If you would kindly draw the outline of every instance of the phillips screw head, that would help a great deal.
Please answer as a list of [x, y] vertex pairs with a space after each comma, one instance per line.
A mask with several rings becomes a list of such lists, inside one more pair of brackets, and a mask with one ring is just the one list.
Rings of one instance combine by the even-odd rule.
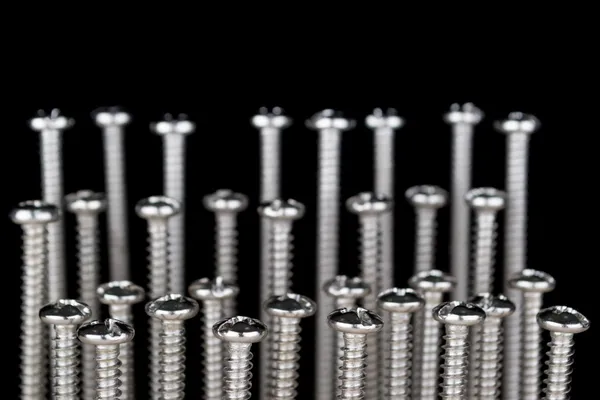
[[444, 115], [444, 121], [449, 124], [454, 124], [463, 123], [475, 125], [479, 123], [484, 117], [484, 113], [472, 103], [465, 103], [462, 105], [455, 103], [450, 106], [449, 112]]
[[378, 297], [378, 305], [382, 310], [393, 313], [413, 313], [423, 308], [425, 301], [415, 290], [408, 288], [391, 288], [381, 293]]
[[292, 119], [284, 114], [284, 110], [280, 107], [274, 107], [270, 109], [266, 107], [261, 107], [256, 115], [252, 117], [251, 124], [258, 129], [265, 128], [269, 127], [277, 129], [283, 129], [291, 125]]
[[537, 320], [540, 327], [551, 332], [558, 332], [575, 334], [583, 332], [589, 329], [590, 325], [590, 321], [582, 314], [576, 310], [572, 308], [564, 306], [554, 306], [541, 310], [537, 315]]
[[417, 186], [414, 186], [408, 189], [405, 193], [405, 197], [413, 207], [435, 208], [435, 209], [443, 207], [446, 205], [448, 197], [448, 192], [440, 187], [432, 185], [421, 185]]
[[473, 297], [469, 302], [483, 309], [487, 317], [492, 318], [504, 318], [509, 316], [515, 312], [515, 304], [502, 294], [494, 295], [490, 293], [485, 293], [483, 294], [479, 294]]
[[372, 113], [366, 117], [365, 122], [366, 126], [372, 129], [387, 127], [393, 129], [397, 129], [401, 128], [404, 124], [404, 119], [397, 115], [397, 110], [393, 108], [389, 108], [384, 111], [382, 108], [375, 108]]
[[485, 312], [479, 307], [473, 304], [457, 301], [441, 303], [432, 310], [432, 315], [435, 320], [441, 323], [451, 325], [471, 326], [479, 324], [486, 318]]
[[108, 107], [100, 108], [92, 112], [92, 117], [97, 125], [98, 126], [104, 128], [111, 126], [123, 126], [128, 124], [131, 120], [130, 114], [126, 112], [119, 107], [114, 106], [112, 107]]
[[324, 284], [323, 290], [329, 295], [334, 298], [347, 298], [358, 299], [363, 298], [370, 293], [370, 287], [359, 277], [355, 277], [351, 278], [344, 275], [339, 275]]
[[358, 307], [353, 309], [342, 308], [334, 311], [328, 315], [328, 322], [331, 327], [338, 332], [356, 334], [369, 334], [379, 332], [383, 327], [383, 321], [380, 316], [366, 309]]
[[243, 194], [234, 192], [228, 189], [220, 189], [213, 193], [208, 195], [203, 198], [203, 203], [206, 209], [213, 212], [240, 212], [246, 209], [248, 205], [248, 197]]
[[239, 343], [256, 343], [261, 341], [268, 335], [268, 329], [261, 321], [247, 317], [241, 316], [236, 316], [236, 317], [224, 319], [216, 323], [213, 327], [213, 334], [218, 338], [226, 342]]
[[54, 325], [80, 325], [92, 316], [92, 312], [88, 305], [76, 300], [66, 299], [62, 299], [42, 307], [39, 312], [39, 316], [43, 323]]
[[56, 109], [52, 109], [49, 114], [44, 111], [39, 109], [36, 116], [29, 121], [31, 129], [36, 131], [53, 130], [63, 130], [69, 128], [74, 125], [74, 120], [66, 117], [60, 114], [60, 110]]
[[297, 220], [303, 217], [306, 208], [301, 203], [291, 199], [287, 200], [276, 199], [272, 201], [261, 205], [258, 210], [260, 216], [271, 219], [282, 219]]
[[385, 196], [379, 195], [369, 192], [363, 192], [349, 198], [346, 202], [346, 206], [349, 211], [355, 214], [365, 215], [369, 214], [373, 215], [380, 214], [387, 212], [393, 207], [393, 201], [389, 198]]
[[468, 191], [465, 196], [465, 200], [470, 207], [476, 210], [498, 211], [505, 207], [506, 197], [506, 193], [497, 189], [484, 187], [485, 188], [476, 188]]
[[98, 287], [96, 292], [100, 302], [106, 305], [132, 305], [141, 302], [145, 297], [145, 292], [143, 288], [129, 281], [123, 280], [121, 281], [114, 281], [103, 284]]
[[69, 194], [65, 197], [66, 207], [68, 211], [75, 213], [83, 213], [94, 214], [102, 212], [106, 209], [106, 200], [104, 194], [91, 191], [92, 190], [82, 190]]
[[331, 129], [336, 129], [340, 131], [344, 131], [349, 130], [355, 127], [355, 120], [345, 118], [341, 112], [330, 109], [326, 109], [315, 114], [309, 119], [306, 122], [306, 126], [310, 129], [316, 130]]
[[552, 291], [556, 287], [556, 282], [554, 278], [548, 274], [541, 271], [530, 269], [525, 269], [516, 274], [509, 280], [509, 284], [513, 289], [517, 289], [526, 292], [535, 292], [544, 293]]
[[499, 132], [507, 134], [516, 133], [532, 134], [540, 128], [540, 121], [533, 115], [520, 112], [511, 112], [506, 119], [497, 121], [494, 122], [494, 128]]
[[189, 286], [188, 291], [191, 297], [198, 300], [222, 300], [234, 298], [238, 294], [239, 290], [238, 286], [225, 282], [220, 275], [213, 280], [206, 278], [199, 279], [195, 281]]
[[31, 200], [19, 203], [15, 209], [14, 208], [10, 214], [11, 220], [16, 224], [45, 224], [59, 220], [60, 213], [57, 207], [55, 206], [40, 200]]
[[183, 114], [180, 114], [175, 117], [171, 114], [165, 114], [162, 121], [156, 122], [150, 124], [150, 130], [155, 133], [159, 135], [177, 134], [184, 135], [192, 134], [195, 130], [195, 124], [188, 119], [187, 115]]
[[180, 321], [190, 319], [197, 315], [199, 308], [198, 303], [193, 299], [177, 294], [168, 294], [146, 304], [145, 309], [147, 314], [151, 317], [163, 320]]
[[445, 292], [449, 292], [454, 289], [457, 280], [452, 276], [445, 273], [439, 270], [435, 270], [423, 271], [415, 275], [409, 279], [409, 285], [414, 289], [418, 291]]
[[163, 196], [152, 196], [141, 200], [136, 204], [135, 210], [138, 216], [145, 219], [156, 219], [154, 218], [163, 219], [168, 218], [179, 213], [182, 204], [178, 201], [169, 197]]
[[304, 318], [309, 317], [315, 314], [317, 307], [316, 303], [307, 297], [296, 294], [289, 293], [282, 296], [273, 296], [265, 301], [263, 307], [268, 314], [274, 317], [285, 318]]
[[78, 330], [78, 336], [81, 343], [99, 346], [100, 345], [117, 345], [129, 342], [134, 338], [135, 334], [133, 327], [118, 320], [109, 318], [104, 321], [93, 321], [83, 324]]

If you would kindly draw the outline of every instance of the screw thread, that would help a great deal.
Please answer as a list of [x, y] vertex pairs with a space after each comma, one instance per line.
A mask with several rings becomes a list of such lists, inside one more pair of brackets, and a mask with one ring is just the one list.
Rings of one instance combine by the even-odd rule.
[[[336, 332], [334, 339], [335, 346], [336, 352], [335, 360], [331, 360], [335, 362], [335, 368], [332, 375], [332, 381], [336, 383], [336, 394], [338, 397], [340, 393], [341, 381], [341, 377], [337, 372], [341, 370], [344, 353], [344, 337], [342, 332]], [[344, 309], [342, 308], [352, 309], [357, 306], [357, 302], [355, 298], [348, 298], [340, 297], [335, 299], [335, 309]]]
[[94, 318], [99, 317], [100, 309], [99, 301], [96, 293], [96, 289], [99, 284], [99, 268], [100, 264], [98, 242], [98, 220], [96, 215], [77, 214], [77, 237], [78, 259], [78, 272], [79, 296], [81, 300], [89, 306]]
[[160, 396], [160, 400], [181, 400], [184, 398], [185, 380], [185, 330], [183, 321], [162, 321], [162, 331], [160, 335], [160, 352], [159, 356], [160, 372], [159, 370]]
[[221, 400], [223, 393], [222, 387], [223, 379], [223, 344], [213, 333], [212, 327], [216, 323], [223, 317], [221, 301], [216, 300], [205, 300], [203, 303], [203, 340], [204, 372], [204, 390], [205, 400]]
[[410, 324], [411, 315], [404, 313], [389, 313], [390, 319], [389, 325], [391, 326], [389, 340], [388, 364], [390, 368], [386, 370], [387, 377], [386, 382], [387, 388], [385, 398], [392, 400], [410, 399], [411, 356], [412, 342], [412, 328]]
[[55, 333], [52, 343], [53, 355], [54, 359], [51, 361], [55, 364], [54, 375], [52, 378], [52, 394], [54, 399], [59, 400], [79, 400], [80, 383], [79, 378], [79, 343], [77, 337], [77, 327], [73, 325], [54, 325]]
[[541, 348], [541, 329], [538, 324], [536, 317], [541, 308], [542, 302], [542, 293], [529, 293], [525, 292], [523, 297], [522, 320], [522, 325], [521, 374], [521, 400], [536, 400], [539, 398], [540, 386]]
[[270, 243], [271, 271], [271, 294], [275, 296], [279, 296], [287, 294], [291, 286], [292, 271], [293, 243], [293, 236], [291, 233], [292, 225], [291, 221], [283, 220], [277, 220], [272, 222], [271, 226], [272, 230]]
[[88, 344], [82, 344], [81, 349], [82, 390], [82, 396], [83, 400], [95, 400], [97, 395], [96, 394], [96, 353], [95, 346]]
[[479, 328], [477, 334], [473, 331], [471, 333], [477, 335], [477, 347], [470, 350], [474, 353], [474, 367], [470, 376], [473, 381], [474, 390], [471, 395], [474, 398], [480, 400], [495, 400], [499, 398], [500, 394], [500, 380], [502, 372], [502, 346], [503, 342], [502, 329], [502, 320], [498, 318], [488, 317], [481, 326], [475, 326]]
[[473, 262], [473, 269], [471, 294], [474, 295], [481, 293], [493, 293], [494, 272], [496, 239], [497, 235], [496, 212], [480, 211], [476, 215], [476, 223], [474, 227]]
[[[225, 282], [237, 284], [237, 256], [238, 246], [237, 235], [238, 237], [236, 214], [229, 212], [218, 212], [216, 215], [216, 225], [215, 232], [216, 252], [215, 257], [217, 269], [216, 276], [221, 276]], [[225, 315], [235, 315], [236, 303], [235, 297], [224, 301]]]
[[469, 331], [468, 326], [446, 325], [445, 345], [443, 347], [445, 351], [443, 357], [444, 361], [442, 377], [444, 382], [441, 385], [442, 390], [441, 397], [447, 400], [464, 400], [466, 393], [466, 385], [468, 361], [468, 335]]
[[[122, 383], [121, 388], [122, 395], [121, 396], [123, 400], [129, 400], [134, 398], [135, 391], [134, 356], [134, 347], [133, 340], [125, 343], [120, 344], [120, 350], [119, 359], [121, 362], [121, 370], [122, 374], [120, 378]], [[131, 310], [131, 306], [127, 305], [111, 305], [109, 308], [109, 313], [111, 318], [119, 320], [129, 325], [133, 326], [133, 316]]]
[[546, 363], [547, 367], [545, 371], [546, 377], [544, 381], [545, 386], [544, 391], [544, 400], [567, 400], [570, 390], [570, 386], [572, 370], [572, 360], [574, 352], [574, 335], [570, 333], [554, 332], [550, 332], [551, 340], [549, 344], [549, 351], [546, 353], [549, 357]]
[[417, 219], [416, 223], [415, 246], [415, 273], [426, 271], [433, 269], [435, 265], [435, 252], [437, 224], [436, 222], [437, 210], [432, 208], [427, 208], [421, 207], [416, 210], [416, 215]]
[[251, 349], [251, 344], [243, 343], [227, 343], [228, 355], [226, 362], [226, 366], [224, 369], [224, 383], [223, 387], [224, 393], [223, 400], [247, 400], [251, 398], [250, 390], [252, 386], [251, 382], [252, 376], [251, 370], [253, 366], [251, 361], [252, 357]]
[[150, 318], [149, 325], [149, 344], [150, 366], [150, 398], [153, 400], [159, 400], [160, 396], [160, 384], [159, 380], [160, 374], [160, 341], [161, 321], [154, 318]]
[[96, 357], [97, 367], [96, 371], [97, 381], [97, 399], [100, 400], [104, 399], [109, 400], [121, 400], [121, 381], [120, 379], [121, 373], [120, 369], [121, 365], [119, 358], [119, 345], [98, 345], [96, 348]]
[[271, 334], [273, 339], [270, 361], [270, 394], [272, 399], [283, 399], [290, 400], [295, 399], [297, 395], [299, 359], [301, 333], [300, 320], [296, 318], [273, 318]]
[[340, 379], [341, 383], [339, 389], [338, 399], [343, 400], [361, 400], [365, 398], [365, 373], [367, 354], [367, 335], [343, 333], [344, 344]]
[[149, 235], [148, 239], [149, 245], [148, 250], [149, 274], [148, 278], [150, 283], [149, 286], [149, 294], [150, 298], [154, 299], [164, 295], [168, 292], [168, 276], [169, 262], [168, 245], [167, 220], [148, 220], [148, 231]]

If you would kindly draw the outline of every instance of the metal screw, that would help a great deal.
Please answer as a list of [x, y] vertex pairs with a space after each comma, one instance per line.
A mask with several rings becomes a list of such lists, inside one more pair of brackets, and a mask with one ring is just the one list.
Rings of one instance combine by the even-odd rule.
[[500, 387], [502, 372], [502, 345], [503, 341], [502, 324], [504, 319], [515, 312], [515, 304], [503, 295], [493, 295], [489, 293], [484, 293], [471, 298], [470, 303], [480, 307], [486, 314], [486, 318], [482, 325], [474, 326], [471, 331], [471, 343], [469, 367], [469, 385], [468, 398], [479, 400], [497, 400], [500, 395]]
[[340, 379], [341, 383], [339, 389], [338, 399], [355, 400], [361, 400], [365, 398], [365, 371], [367, 359], [367, 354], [373, 354], [368, 347], [367, 340], [368, 336], [372, 336], [381, 330], [383, 326], [383, 322], [377, 314], [363, 308], [349, 309], [345, 308], [336, 310], [328, 315], [328, 323], [334, 331], [342, 333], [344, 342], [342, 362]]
[[[101, 303], [108, 305], [110, 317], [121, 321], [129, 325], [134, 326], [133, 322], [132, 305], [140, 303], [145, 298], [145, 293], [143, 288], [129, 281], [113, 281], [99, 286], [97, 290], [97, 295]], [[120, 345], [120, 352], [119, 359], [122, 363], [121, 368], [122, 374], [121, 379], [122, 383], [121, 390], [121, 396], [122, 400], [129, 400], [135, 398], [134, 349], [133, 341], [131, 341]]]
[[247, 400], [251, 398], [252, 361], [251, 345], [261, 341], [267, 336], [268, 332], [267, 328], [261, 321], [247, 317], [237, 316], [238, 317], [229, 318], [216, 323], [213, 327], [213, 334], [218, 338], [226, 343], [228, 354], [224, 371], [225, 376], [223, 382], [224, 400]]
[[78, 330], [78, 338], [82, 343], [96, 346], [96, 357], [97, 365], [96, 370], [97, 384], [96, 388], [98, 400], [122, 400], [121, 393], [121, 380], [119, 379], [121, 375], [121, 363], [119, 360], [120, 345], [129, 342], [134, 338], [135, 332], [131, 326], [117, 320], [111, 319], [107, 319], [104, 321], [93, 321], [82, 325]]
[[436, 219], [438, 209], [444, 207], [447, 202], [448, 192], [439, 187], [430, 185], [422, 185], [409, 188], [405, 193], [406, 198], [414, 208], [416, 216], [415, 249], [415, 273], [431, 270], [435, 268], [436, 233]]
[[179, 214], [169, 219], [169, 252], [172, 263], [169, 271], [170, 293], [185, 293], [185, 182], [185, 145], [186, 137], [195, 131], [195, 124], [187, 119], [186, 115], [180, 114], [176, 117], [170, 114], [165, 114], [163, 120], [150, 125], [151, 131], [163, 137], [163, 191], [165, 195], [180, 202]]
[[496, 240], [496, 215], [498, 211], [504, 208], [505, 202], [505, 193], [493, 188], [479, 188], [470, 190], [466, 195], [465, 199], [475, 215], [474, 248], [473, 253], [471, 295], [475, 295], [481, 293], [493, 292], [494, 269]]
[[204, 278], [194, 281], [189, 287], [190, 296], [200, 301], [203, 308], [203, 344], [204, 352], [203, 356], [204, 378], [204, 396], [205, 400], [221, 400], [223, 395], [222, 383], [223, 381], [223, 364], [224, 358], [223, 345], [220, 340], [213, 335], [212, 328], [214, 324], [221, 320], [224, 316], [224, 303], [228, 300], [235, 298], [239, 291], [239, 287], [233, 284], [224, 282], [223, 278], [219, 276], [212, 281], [208, 278]]
[[128, 216], [125, 157], [123, 127], [129, 123], [131, 119], [129, 114], [117, 107], [111, 107], [97, 110], [92, 115], [96, 124], [103, 130], [105, 190], [107, 194], [108, 205], [107, 216], [109, 252], [109, 275], [111, 280], [128, 280], [130, 272], [129, 267]]
[[412, 289], [404, 289], [392, 288], [381, 293], [378, 297], [378, 304], [379, 308], [389, 313], [390, 336], [385, 338], [386, 348], [383, 352], [389, 356], [389, 367], [386, 371], [385, 388], [385, 399], [393, 400], [410, 399], [412, 333], [411, 320], [412, 314], [422, 309], [425, 303], [424, 299]]
[[318, 191], [316, 249], [316, 263], [317, 267], [316, 288], [316, 301], [319, 306], [316, 316], [316, 344], [315, 371], [315, 400], [330, 400], [335, 393], [334, 384], [330, 377], [334, 373], [329, 369], [333, 367], [334, 345], [334, 336], [327, 326], [326, 319], [327, 313], [333, 308], [332, 299], [320, 290], [327, 281], [338, 274], [339, 218], [340, 167], [341, 159], [341, 133], [355, 127], [355, 121], [344, 117], [341, 112], [327, 109], [313, 115], [306, 123], [307, 127], [319, 131]]
[[196, 301], [178, 294], [169, 294], [146, 304], [145, 310], [148, 315], [154, 319], [159, 320], [161, 324], [159, 362], [160, 366], [159, 373], [159, 391], [154, 395], [161, 399], [184, 399], [185, 379], [185, 332], [184, 321], [197, 315], [200, 307]]
[[77, 338], [77, 327], [92, 316], [92, 311], [86, 304], [73, 300], [60, 300], [40, 308], [39, 317], [42, 322], [53, 326], [55, 334], [52, 343], [53, 352], [51, 362], [55, 367], [51, 378], [52, 398], [58, 400], [78, 400], [80, 391], [79, 370], [79, 344]]
[[537, 321], [541, 328], [550, 331], [551, 340], [549, 344], [547, 367], [545, 372], [546, 378], [544, 381], [545, 386], [544, 391], [545, 395], [544, 400], [567, 400], [569, 396], [573, 360], [572, 360], [574, 349], [574, 334], [580, 333], [588, 330], [590, 326], [590, 322], [587, 318], [577, 311], [569, 307], [563, 306], [554, 306], [540, 311], [537, 316]]
[[437, 399], [439, 365], [440, 331], [440, 325], [429, 312], [443, 301], [444, 294], [452, 291], [456, 284], [455, 278], [438, 270], [429, 270], [414, 275], [409, 281], [409, 285], [421, 294], [425, 301], [424, 309], [416, 313], [414, 324], [415, 329], [413, 359], [413, 397], [423, 400], [433, 400]]
[[298, 386], [298, 371], [299, 367], [301, 331], [300, 320], [314, 315], [317, 307], [315, 303], [306, 297], [295, 294], [287, 294], [282, 296], [273, 296], [265, 302], [264, 308], [270, 316], [272, 321], [271, 330], [272, 344], [270, 358], [270, 394], [272, 399], [281, 399], [292, 400], [297, 397], [296, 387]]
[[48, 262], [47, 225], [57, 220], [60, 214], [58, 208], [54, 206], [41, 201], [27, 201], [18, 204], [16, 208], [11, 212], [10, 217], [14, 223], [21, 225], [23, 232], [23, 252], [21, 310], [21, 363], [20, 367], [21, 399], [26, 400], [41, 400], [45, 399], [46, 353], [45, 343], [46, 333], [38, 316], [38, 311], [47, 301], [47, 270]]
[[[537, 400], [540, 392], [541, 342], [541, 332], [536, 317], [542, 306], [543, 294], [552, 291], [555, 287], [556, 283], [553, 277], [543, 272], [530, 269], [525, 269], [515, 275], [508, 281], [511, 288], [521, 292], [522, 315], [521, 345], [519, 349], [520, 359], [520, 382], [521, 386], [519, 400]], [[510, 367], [505, 364], [505, 371]]]

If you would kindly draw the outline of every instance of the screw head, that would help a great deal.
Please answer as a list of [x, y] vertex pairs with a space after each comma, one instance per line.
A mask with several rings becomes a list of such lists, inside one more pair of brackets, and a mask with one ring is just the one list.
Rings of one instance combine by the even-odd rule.
[[221, 300], [234, 298], [238, 294], [239, 290], [238, 286], [230, 283], [224, 282], [222, 276], [218, 276], [212, 281], [208, 278], [199, 279], [191, 283], [188, 289], [188, 291], [191, 297], [198, 300]]
[[355, 120], [345, 118], [341, 112], [330, 109], [325, 109], [313, 115], [310, 119], [306, 121], [306, 126], [310, 129], [317, 130], [332, 129], [336, 129], [340, 131], [344, 131], [349, 130], [355, 127]]
[[423, 308], [425, 301], [417, 292], [409, 288], [391, 288], [381, 293], [378, 297], [378, 305], [382, 310], [394, 313], [413, 313]]
[[440, 208], [446, 205], [448, 197], [448, 192], [440, 187], [432, 185], [419, 185], [417, 186], [413, 186], [406, 190], [405, 195], [406, 198], [413, 207], [420, 208], [420, 207], [427, 208]]
[[468, 302], [482, 308], [488, 318], [504, 318], [509, 316], [515, 312], [515, 304], [502, 294], [494, 295], [490, 293], [483, 293], [475, 296]]
[[268, 335], [268, 329], [261, 321], [247, 317], [241, 316], [236, 316], [236, 317], [225, 319], [218, 322], [213, 326], [213, 334], [219, 339], [227, 342], [240, 343], [256, 343], [261, 341]]
[[228, 189], [220, 189], [213, 193], [203, 197], [203, 203], [206, 209], [213, 212], [240, 212], [246, 209], [248, 205], [248, 197], [245, 195], [240, 193], [236, 193]]
[[370, 293], [370, 287], [359, 277], [355, 277], [351, 278], [344, 275], [339, 275], [332, 279], [326, 282], [323, 289], [329, 295], [335, 298], [341, 298], [356, 299], [363, 298]]
[[163, 320], [186, 320], [195, 317], [199, 310], [199, 305], [195, 300], [179, 294], [168, 294], [146, 304], [145, 309], [147, 314], [151, 317]]
[[189, 121], [187, 115], [183, 114], [180, 114], [175, 117], [171, 114], [165, 114], [162, 121], [156, 122], [150, 124], [150, 130], [155, 133], [159, 135], [177, 134], [184, 135], [192, 134], [195, 130], [195, 123]]
[[305, 210], [304, 205], [297, 201], [291, 199], [287, 200], [279, 199], [274, 200], [263, 204], [258, 208], [258, 212], [261, 217], [272, 219], [280, 219], [297, 220], [303, 217]]
[[92, 316], [92, 312], [88, 305], [76, 300], [66, 299], [62, 299], [52, 303], [48, 304], [42, 307], [39, 312], [39, 317], [43, 323], [54, 325], [80, 325]]
[[384, 111], [382, 108], [375, 108], [372, 113], [366, 117], [365, 122], [366, 126], [372, 129], [387, 127], [393, 129], [400, 129], [404, 124], [404, 119], [397, 115], [397, 110], [393, 108], [389, 108]]
[[107, 305], [131, 305], [139, 303], [145, 298], [145, 292], [143, 288], [127, 280], [123, 280], [121, 281], [114, 281], [102, 284], [98, 287], [96, 292], [100, 302]]
[[181, 208], [181, 202], [166, 196], [152, 196], [141, 200], [136, 205], [135, 210], [138, 216], [145, 219], [159, 219], [168, 218], [178, 214]]
[[453, 124], [464, 123], [476, 125], [483, 119], [484, 113], [472, 103], [467, 103], [461, 104], [455, 103], [450, 106], [449, 112], [444, 115], [444, 121], [449, 124]]
[[485, 312], [479, 307], [473, 304], [457, 301], [453, 301], [440, 304], [433, 309], [432, 312], [433, 318], [437, 321], [444, 324], [452, 325], [471, 326], [479, 324], [486, 318]]
[[414, 289], [418, 291], [429, 292], [448, 292], [454, 289], [457, 280], [452, 276], [445, 273], [439, 270], [435, 270], [423, 271], [418, 273], [409, 279], [409, 285]]
[[75, 213], [83, 213], [96, 214], [105, 210], [106, 208], [106, 200], [104, 194], [91, 191], [92, 190], [82, 190], [69, 194], [65, 197], [66, 207], [68, 211]]
[[506, 197], [505, 192], [489, 187], [485, 187], [483, 188], [477, 188], [469, 190], [465, 195], [465, 199], [468, 205], [475, 210], [496, 211], [503, 209], [505, 207]]
[[532, 134], [540, 128], [540, 121], [533, 115], [520, 112], [511, 112], [506, 119], [497, 121], [494, 122], [494, 128], [499, 132], [507, 134], [516, 133]]
[[343, 308], [334, 311], [328, 315], [328, 324], [335, 330], [342, 333], [361, 334], [367, 334], [379, 332], [383, 327], [383, 321], [380, 316], [366, 309], [358, 307], [353, 309]]
[[86, 323], [79, 327], [78, 332], [78, 337], [81, 342], [85, 344], [98, 345], [117, 345], [129, 342], [134, 338], [135, 334], [133, 327], [118, 320], [109, 318], [104, 321], [93, 321]]
[[252, 117], [251, 122], [253, 126], [259, 129], [269, 127], [277, 129], [282, 129], [287, 127], [291, 125], [292, 119], [284, 114], [284, 110], [280, 107], [274, 107], [270, 109], [266, 107], [261, 107], [256, 115]]
[[544, 293], [552, 291], [556, 287], [556, 282], [554, 278], [548, 274], [541, 271], [530, 269], [525, 269], [517, 273], [508, 281], [511, 288], [520, 290], [524, 292], [535, 292]]
[[382, 214], [387, 212], [393, 207], [393, 201], [388, 197], [369, 192], [363, 192], [349, 198], [346, 202], [346, 206], [349, 211], [356, 214], [369, 215]]
[[289, 293], [282, 296], [273, 296], [265, 301], [263, 307], [266, 312], [273, 317], [286, 318], [304, 318], [309, 317], [315, 314], [317, 307], [316, 303], [307, 297], [296, 294]]
[[110, 126], [123, 126], [128, 124], [131, 120], [130, 114], [126, 112], [119, 107], [114, 106], [110, 107], [100, 108], [92, 112], [92, 117], [97, 125], [104, 128]]
[[60, 214], [59, 209], [55, 206], [40, 200], [31, 200], [18, 203], [16, 208], [11, 211], [10, 217], [13, 222], [17, 224], [45, 224], [59, 220]]
[[565, 306], [554, 306], [541, 310], [537, 315], [537, 321], [540, 327], [551, 332], [558, 332], [575, 334], [583, 332], [589, 329], [590, 325], [590, 321], [582, 314], [575, 309]]
[[52, 109], [48, 114], [43, 110], [39, 110], [36, 116], [29, 121], [30, 126], [34, 131], [55, 130], [62, 130], [67, 129], [74, 125], [74, 120], [70, 118], [60, 115], [60, 110], [56, 109]]

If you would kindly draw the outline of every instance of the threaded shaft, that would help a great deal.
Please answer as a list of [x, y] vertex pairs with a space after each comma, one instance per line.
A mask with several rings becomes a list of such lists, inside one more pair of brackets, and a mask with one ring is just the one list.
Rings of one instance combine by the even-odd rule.
[[223, 395], [222, 385], [223, 383], [223, 343], [213, 334], [212, 327], [216, 323], [223, 317], [221, 302], [217, 300], [203, 300], [203, 329], [204, 383], [204, 396], [205, 400], [221, 400]]
[[572, 361], [574, 350], [574, 345], [573, 334], [569, 333], [555, 332], [550, 332], [551, 340], [549, 344], [547, 367], [545, 371], [546, 377], [544, 381], [545, 386], [544, 391], [544, 400], [568, 400], [569, 396], [572, 370]]
[[[121, 362], [121, 370], [122, 374], [120, 378], [122, 383], [121, 388], [121, 398], [124, 400], [131, 400], [135, 398], [135, 394], [134, 353], [134, 347], [133, 340], [125, 343], [120, 344], [120, 350], [119, 359]], [[126, 324], [133, 326], [133, 317], [130, 305], [110, 305], [109, 310], [110, 318], [116, 319], [125, 323]]]
[[88, 344], [82, 344], [81, 348], [82, 390], [82, 396], [83, 400], [95, 400], [97, 396], [96, 391], [96, 351], [95, 346]]
[[523, 292], [522, 324], [523, 322], [521, 335], [522, 339], [521, 362], [521, 394], [519, 398], [522, 400], [538, 400], [540, 391], [541, 343], [541, 329], [538, 324], [536, 317], [541, 308], [542, 302], [542, 294], [535, 292]]
[[443, 357], [444, 361], [442, 377], [443, 379], [441, 397], [446, 400], [464, 400], [466, 395], [466, 386], [468, 359], [468, 336], [469, 330], [467, 326], [450, 325], [446, 325], [445, 345], [443, 347], [445, 351]]
[[53, 341], [53, 353], [55, 368], [54, 373], [56, 374], [52, 378], [52, 395], [55, 400], [79, 400], [80, 383], [78, 374], [79, 372], [79, 343], [77, 337], [77, 326], [73, 325], [55, 325], [55, 337]]
[[167, 220], [148, 220], [148, 231], [149, 235], [148, 239], [149, 245], [148, 251], [149, 273], [149, 294], [150, 298], [154, 299], [164, 295], [168, 292], [168, 270], [169, 266], [168, 253], [168, 245], [167, 224]]
[[388, 358], [389, 356], [389, 369], [386, 370], [386, 382], [385, 399], [394, 400], [410, 399], [411, 358], [412, 338], [412, 329], [410, 323], [411, 314], [402, 313], [389, 313], [389, 324], [391, 328], [389, 339]]
[[496, 213], [492, 211], [479, 211], [476, 215], [476, 224], [474, 229], [473, 262], [473, 267], [471, 295], [475, 295], [481, 293], [489, 293], [493, 292], [496, 235]]
[[[217, 212], [216, 217], [215, 241], [216, 245], [216, 253], [215, 257], [217, 269], [216, 276], [221, 276], [225, 282], [237, 284], [237, 234], [237, 217], [236, 213], [228, 212]], [[235, 315], [236, 303], [235, 298], [231, 298], [224, 301], [224, 314], [228, 316]]]
[[341, 382], [338, 399], [343, 400], [361, 400], [365, 398], [365, 371], [367, 355], [367, 335], [343, 333], [344, 342], [341, 372], [340, 378]]
[[293, 245], [293, 237], [291, 234], [292, 225], [291, 221], [285, 220], [277, 220], [272, 222], [272, 234], [270, 242], [271, 266], [271, 285], [271, 295], [278, 296], [284, 295], [289, 292], [291, 285], [292, 272], [291, 271], [291, 265]]
[[119, 345], [96, 345], [97, 377], [97, 399], [100, 400], [104, 399], [109, 400], [121, 400], [121, 383], [120, 379], [121, 373], [120, 369], [121, 363], [119, 360]]
[[[334, 339], [336, 354], [334, 362], [335, 366], [332, 381], [336, 382], [336, 395], [339, 396], [340, 395], [341, 379], [339, 372], [342, 366], [342, 361], [344, 354], [344, 338], [342, 332], [337, 332]], [[342, 308], [352, 309], [356, 307], [357, 303], [356, 298], [348, 298], [340, 297], [335, 299], [335, 309], [344, 309]]]
[[181, 400], [184, 398], [185, 380], [185, 332], [183, 321], [170, 321], [162, 320], [162, 331], [160, 335], [160, 352], [159, 356], [160, 372], [159, 370], [160, 396], [160, 400]]
[[273, 339], [270, 360], [270, 394], [272, 399], [291, 400], [295, 399], [297, 395], [296, 391], [299, 365], [300, 337], [301, 329], [300, 324], [300, 320], [296, 318], [273, 318], [271, 333]]
[[435, 265], [436, 224], [437, 209], [421, 207], [416, 210], [416, 226], [415, 249], [415, 273], [417, 273], [434, 269]]
[[502, 371], [502, 320], [498, 318], [487, 317], [480, 328], [480, 333], [477, 340], [477, 348], [475, 358], [475, 363], [477, 367], [473, 369], [476, 375], [470, 375], [474, 380], [475, 389], [472, 395], [474, 399], [481, 400], [495, 400], [499, 398], [500, 394], [500, 382]]
[[250, 350], [252, 344], [242, 343], [233, 343], [227, 342], [228, 356], [224, 370], [225, 375], [223, 388], [224, 392], [223, 400], [247, 400], [251, 398], [250, 390], [252, 386], [251, 382], [252, 376], [252, 354]]
[[154, 318], [150, 318], [149, 325], [149, 344], [150, 366], [150, 398], [153, 400], [160, 400], [160, 385], [159, 381], [160, 373], [160, 339], [161, 321]]

